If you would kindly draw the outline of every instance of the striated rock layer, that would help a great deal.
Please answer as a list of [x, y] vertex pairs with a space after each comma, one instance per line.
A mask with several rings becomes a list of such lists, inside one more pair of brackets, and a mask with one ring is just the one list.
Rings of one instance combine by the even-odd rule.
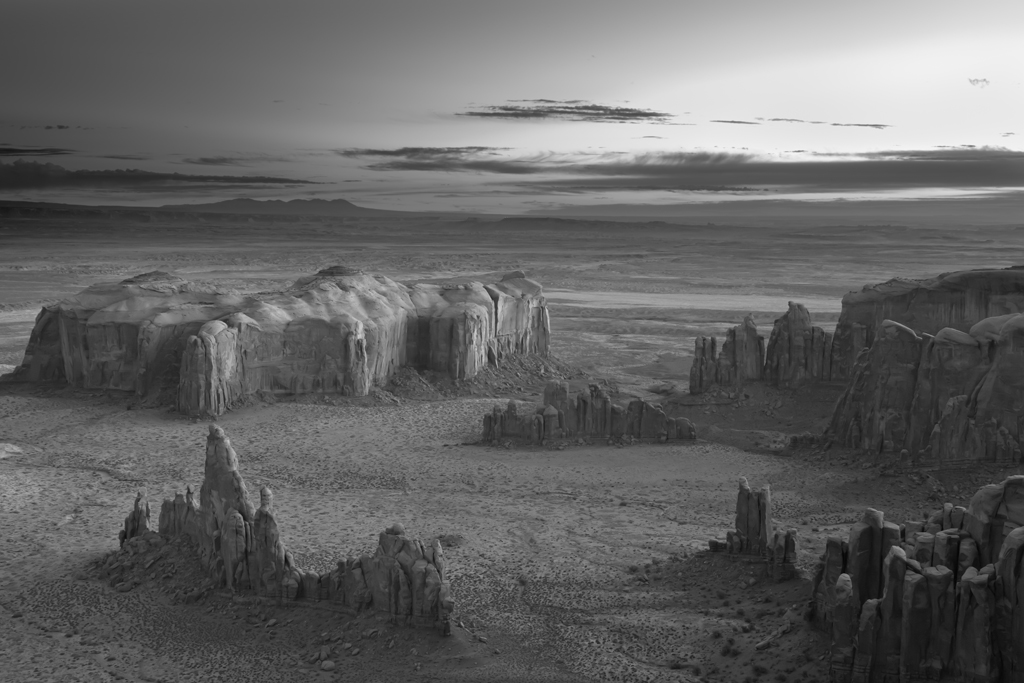
[[968, 332], [946, 327], [934, 335], [920, 334], [899, 323], [887, 320], [880, 324], [871, 346], [860, 353], [849, 383], [833, 413], [828, 433], [835, 443], [910, 464], [948, 467], [980, 462], [1011, 464], [1021, 461], [1021, 439], [1024, 432], [1024, 314], [989, 317], [971, 326]]
[[987, 269], [946, 273], [927, 280], [894, 279], [881, 284], [866, 286], [859, 292], [852, 292], [843, 297], [841, 315], [836, 328], [833, 346], [832, 376], [837, 380], [846, 380], [852, 377], [860, 351], [870, 345], [883, 321], [891, 320], [923, 333], [934, 334], [947, 327], [967, 333], [977, 321], [992, 317], [1024, 312], [1024, 267], [1013, 267], [1005, 269]]
[[848, 543], [830, 537], [814, 583], [815, 622], [832, 634], [830, 680], [837, 683], [881, 683], [946, 680], [967, 683], [1014, 683], [1024, 680], [1024, 574], [1024, 476], [1019, 475], [979, 490], [967, 509], [947, 504], [926, 520], [897, 525], [884, 521], [882, 513], [871, 509], [851, 531]]
[[[198, 547], [200, 561], [217, 585], [281, 600], [321, 602], [353, 613], [368, 610], [390, 614], [392, 619], [402, 623], [436, 626], [447, 634], [453, 606], [442, 547], [436, 539], [430, 545], [407, 537], [399, 523], [380, 534], [376, 554], [342, 559], [332, 571], [320, 573], [300, 568], [280, 537], [270, 489], [263, 486], [258, 507], [253, 504], [238, 469], [238, 457], [221, 427], [211, 424], [206, 449], [205, 475], [198, 504], [191, 489], [163, 501], [159, 521], [159, 535], [168, 539], [184, 534]], [[121, 544], [148, 533], [149, 506], [144, 492], [140, 492], [120, 534]]]
[[331, 393], [363, 395], [403, 365], [440, 372], [457, 379], [469, 378], [509, 354], [547, 354], [551, 324], [541, 286], [517, 270], [494, 284], [409, 285], [335, 266], [298, 280], [286, 291], [246, 295], [216, 291], [159, 271], [115, 283], [98, 284], [39, 313], [22, 363], [7, 379], [17, 381], [65, 380], [75, 387], [129, 391], [146, 400], [172, 393], [178, 410], [190, 415], [217, 416], [245, 397], [261, 392], [286, 394]]
[[510, 439], [539, 443], [560, 439], [599, 438], [659, 442], [696, 439], [696, 431], [689, 419], [668, 417], [660, 405], [636, 399], [624, 407], [612, 403], [607, 394], [597, 385], [591, 385], [587, 391], [571, 396], [567, 382], [549, 382], [546, 387], [543, 406], [530, 406], [511, 399], [504, 410], [498, 405], [484, 417], [482, 438], [486, 442]]

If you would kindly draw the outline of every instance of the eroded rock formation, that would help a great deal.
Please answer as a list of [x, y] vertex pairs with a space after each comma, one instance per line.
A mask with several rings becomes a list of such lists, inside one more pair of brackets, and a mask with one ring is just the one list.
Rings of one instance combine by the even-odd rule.
[[171, 396], [180, 411], [193, 416], [217, 416], [245, 397], [261, 392], [286, 394], [331, 393], [363, 395], [404, 365], [441, 372], [458, 379], [470, 377], [507, 354], [547, 354], [550, 322], [542, 288], [519, 270], [492, 284], [408, 285], [335, 266], [298, 280], [286, 291], [247, 295], [216, 291], [164, 272], [153, 272], [119, 282], [93, 285], [74, 297], [43, 309], [37, 318], [22, 364], [6, 379], [31, 382], [63, 379], [79, 388], [127, 390], [144, 399]]
[[831, 380], [831, 357], [832, 335], [811, 324], [810, 314], [802, 304], [789, 302], [788, 312], [776, 320], [766, 348], [763, 336], [758, 335], [752, 316], [746, 316], [743, 323], [729, 330], [720, 352], [716, 338], [701, 336], [696, 338], [693, 364], [690, 373], [690, 394], [706, 393], [712, 386], [736, 387], [748, 382], [764, 381], [777, 388], [794, 389], [810, 382]]
[[588, 390], [572, 396], [567, 382], [549, 382], [545, 388], [544, 405], [530, 406], [523, 402], [510, 400], [504, 409], [497, 405], [483, 419], [483, 441], [488, 442], [510, 439], [539, 443], [565, 439], [624, 439], [637, 441], [660, 442], [696, 439], [696, 431], [689, 419], [668, 417], [661, 406], [635, 398], [625, 407], [612, 403], [608, 395], [598, 385], [592, 384]]
[[796, 576], [796, 529], [790, 529], [785, 531], [773, 529], [770, 487], [766, 485], [759, 491], [752, 491], [746, 478], [741, 476], [737, 498], [734, 530], [727, 532], [725, 541], [715, 540], [708, 541], [711, 552], [726, 552], [732, 555], [744, 555], [766, 560], [768, 567], [768, 573], [778, 581], [787, 580]]
[[1024, 312], [1024, 268], [1014, 267], [1005, 269], [987, 269], [946, 273], [930, 279], [916, 280], [897, 278], [881, 284], [865, 286], [860, 292], [852, 292], [843, 297], [842, 311], [835, 332], [833, 347], [832, 377], [844, 381], [852, 377], [861, 350], [870, 345], [883, 321], [891, 319], [919, 332], [934, 335], [946, 327], [968, 333], [974, 324], [986, 318]]
[[832, 634], [830, 680], [837, 682], [888, 683], [895, 681], [947, 680], [961, 682], [1015, 683], [1024, 679], [1024, 572], [1024, 476], [1016, 476], [979, 490], [966, 510], [947, 504], [925, 520], [898, 526], [884, 521], [882, 513], [868, 509], [863, 520], [852, 528], [848, 544], [837, 537], [829, 538], [814, 584], [815, 622]]
[[[278, 599], [316, 601], [352, 611], [371, 610], [384, 613], [401, 622], [436, 626], [446, 631], [453, 606], [443, 550], [437, 539], [428, 545], [406, 536], [400, 523], [380, 533], [376, 554], [340, 559], [333, 570], [320, 573], [299, 568], [280, 536], [270, 488], [262, 487], [258, 508], [252, 503], [238, 468], [238, 457], [221, 427], [211, 424], [207, 441], [205, 472], [198, 505], [190, 488], [163, 502], [159, 520], [159, 536], [167, 540], [185, 534], [199, 553], [200, 562], [216, 585]], [[120, 535], [122, 545], [136, 537], [149, 538], [155, 534], [148, 530], [148, 501], [141, 491]]]
[[981, 320], [965, 332], [951, 328], [940, 329], [936, 335], [918, 334], [906, 326], [888, 319], [880, 324], [871, 346], [861, 352], [849, 384], [837, 404], [829, 428], [829, 436], [838, 444], [889, 458], [895, 463], [902, 452], [909, 463], [948, 467], [978, 462], [1015, 463], [1021, 460], [1020, 440], [1024, 429], [1024, 315], [1004, 315]]

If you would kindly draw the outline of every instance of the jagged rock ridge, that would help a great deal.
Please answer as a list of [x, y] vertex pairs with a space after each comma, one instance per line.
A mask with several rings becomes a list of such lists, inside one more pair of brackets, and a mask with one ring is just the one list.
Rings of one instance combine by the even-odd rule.
[[217, 416], [245, 397], [261, 392], [287, 394], [320, 393], [363, 395], [404, 365], [441, 372], [458, 379], [468, 378], [507, 354], [547, 354], [551, 322], [541, 286], [517, 270], [493, 284], [409, 285], [338, 266], [301, 278], [285, 291], [248, 295], [212, 290], [168, 273], [153, 272], [119, 282], [93, 285], [72, 298], [41, 309], [31, 335], [23, 363], [6, 380], [31, 382], [65, 380], [75, 387], [129, 391], [147, 400], [171, 393], [178, 409], [188, 415]]
[[608, 395], [596, 383], [575, 396], [570, 395], [569, 385], [565, 382], [550, 382], [546, 385], [543, 406], [536, 407], [510, 399], [504, 410], [498, 405], [483, 418], [483, 441], [492, 442], [508, 439], [521, 440], [533, 443], [543, 443], [561, 439], [622, 439], [659, 442], [696, 439], [696, 431], [689, 419], [668, 417], [661, 406], [635, 398], [625, 407], [612, 403]]
[[[407, 537], [399, 523], [381, 533], [375, 554], [338, 560], [335, 570], [321, 573], [300, 569], [279, 534], [271, 489], [262, 487], [258, 508], [249, 499], [247, 488], [238, 470], [238, 457], [221, 427], [210, 425], [206, 449], [205, 475], [198, 504], [191, 488], [162, 503], [159, 520], [159, 535], [166, 540], [185, 534], [198, 549], [199, 559], [217, 586], [283, 600], [320, 602], [352, 613], [368, 610], [390, 614], [397, 622], [436, 626], [447, 633], [453, 605], [442, 547], [437, 540], [428, 545]], [[149, 505], [144, 491], [140, 492], [120, 534], [121, 546], [137, 538], [149, 538]]]
[[885, 521], [882, 512], [869, 509], [851, 531], [848, 543], [831, 536], [814, 580], [814, 622], [832, 634], [830, 680], [837, 683], [943, 680], [962, 682], [1013, 683], [1024, 679], [1024, 604], [1024, 475], [979, 489], [966, 509], [946, 504], [924, 521], [896, 525]]
[[734, 387], [749, 382], [764, 381], [777, 388], [794, 389], [807, 383], [831, 380], [831, 359], [832, 335], [812, 324], [810, 314], [802, 304], [789, 302], [787, 312], [775, 321], [767, 346], [763, 336], [759, 335], [752, 316], [746, 316], [743, 322], [729, 330], [719, 352], [716, 337], [698, 336], [695, 341], [694, 361], [691, 367], [689, 388], [692, 395], [704, 393], [714, 386]]

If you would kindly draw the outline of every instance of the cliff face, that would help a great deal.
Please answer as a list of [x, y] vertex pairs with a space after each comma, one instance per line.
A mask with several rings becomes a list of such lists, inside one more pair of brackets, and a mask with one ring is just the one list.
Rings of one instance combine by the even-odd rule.
[[906, 451], [905, 456], [921, 465], [954, 466], [977, 462], [1017, 463], [1021, 458], [1020, 442], [1024, 427], [1024, 315], [1006, 315], [985, 319], [964, 332], [947, 327], [934, 336], [919, 335], [900, 323], [883, 321], [870, 348], [863, 350], [854, 368], [850, 383], [836, 406], [830, 428], [831, 436], [843, 446], [862, 449], [874, 454]]
[[832, 375], [835, 380], [845, 380], [851, 377], [860, 350], [871, 343], [883, 320], [893, 320], [920, 332], [934, 334], [947, 327], [966, 332], [978, 321], [995, 316], [1024, 312], [1024, 268], [1015, 267], [1001, 270], [979, 270], [948, 273], [926, 280], [894, 279], [882, 284], [867, 286], [859, 292], [853, 292], [843, 297], [843, 307], [835, 333], [833, 348]]
[[364, 394], [404, 365], [441, 372], [458, 379], [470, 377], [505, 355], [523, 353], [547, 354], [550, 321], [541, 286], [517, 271], [495, 284], [406, 285], [337, 266], [298, 280], [286, 291], [246, 296], [197, 287], [176, 276], [157, 272], [116, 283], [96, 285], [40, 313], [22, 364], [8, 379], [19, 381], [67, 380], [73, 386], [131, 391], [144, 399], [171, 393], [179, 410], [190, 415], [217, 416], [241, 399], [256, 392]]
[[1019, 645], [1024, 637], [1024, 526], [1024, 477], [1016, 476], [978, 490], [967, 509], [946, 504], [923, 521], [891, 524], [878, 511], [868, 509], [863, 520], [852, 528], [847, 543], [836, 537], [830, 538], [814, 582], [815, 623], [831, 633], [830, 681], [876, 683], [932, 680], [1006, 682], [1024, 681], [1024, 652]]

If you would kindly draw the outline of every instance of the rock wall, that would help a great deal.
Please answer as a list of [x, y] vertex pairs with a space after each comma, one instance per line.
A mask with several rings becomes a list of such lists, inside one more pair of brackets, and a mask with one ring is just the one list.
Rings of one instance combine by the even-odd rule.
[[669, 418], [659, 405], [635, 399], [625, 407], [612, 403], [607, 394], [597, 385], [590, 385], [588, 390], [572, 396], [566, 382], [549, 382], [545, 388], [544, 405], [531, 407], [522, 402], [510, 400], [504, 410], [498, 405], [483, 418], [483, 442], [493, 442], [509, 439], [540, 443], [563, 439], [596, 439], [661, 442], [673, 440], [691, 440], [696, 438], [696, 431], [692, 423], [685, 418]]
[[947, 273], [926, 280], [894, 279], [881, 284], [865, 286], [860, 292], [852, 292], [843, 297], [841, 315], [835, 331], [832, 356], [832, 377], [844, 381], [852, 377], [860, 351], [870, 345], [883, 321], [890, 320], [901, 323], [917, 331], [933, 335], [947, 327], [967, 333], [977, 321], [991, 317], [1024, 312], [1024, 268], [1014, 267], [1005, 269], [988, 269]]
[[965, 332], [946, 327], [933, 336], [918, 333], [894, 321], [882, 321], [871, 346], [861, 352], [846, 390], [837, 402], [827, 436], [841, 446], [862, 449], [880, 459], [922, 466], [951, 467], [980, 462], [1011, 464], [1021, 461], [1020, 442], [1024, 431], [1024, 315], [1005, 315], [984, 319]]
[[748, 315], [741, 324], [729, 330], [720, 351], [716, 337], [698, 336], [695, 341], [694, 361], [691, 367], [689, 388], [692, 395], [704, 393], [714, 386], [732, 387], [762, 380], [777, 388], [794, 389], [811, 382], [831, 380], [831, 357], [832, 335], [811, 324], [810, 314], [802, 304], [790, 302], [786, 313], [775, 321], [767, 346], [763, 336], [758, 335], [753, 318]]
[[815, 623], [832, 633], [830, 680], [836, 683], [881, 683], [934, 680], [965, 682], [1015, 683], [1024, 679], [1024, 525], [1024, 475], [978, 490], [967, 509], [947, 504], [924, 521], [897, 525], [885, 522], [881, 512], [869, 509], [861, 522], [854, 526], [846, 543], [835, 537], [829, 539], [814, 584]]
[[[167, 540], [185, 534], [197, 547], [200, 561], [216, 584], [237, 591], [251, 591], [261, 596], [292, 601], [324, 602], [353, 612], [369, 610], [390, 614], [393, 619], [405, 623], [435, 626], [447, 632], [453, 605], [443, 552], [438, 540], [429, 545], [407, 537], [399, 523], [380, 534], [375, 554], [339, 560], [334, 570], [321, 573], [300, 569], [280, 537], [270, 488], [262, 487], [258, 508], [252, 503], [238, 468], [238, 457], [221, 428], [211, 424], [206, 449], [205, 475], [198, 504], [191, 489], [163, 501], [159, 521], [159, 535]], [[121, 544], [152, 535], [148, 527], [149, 506], [144, 492], [140, 492], [121, 532]]]
[[726, 552], [731, 555], [746, 556], [766, 561], [768, 565], [768, 573], [778, 581], [787, 580], [796, 576], [796, 530], [773, 530], [770, 487], [766, 485], [759, 491], [752, 491], [746, 478], [741, 476], [737, 498], [734, 530], [727, 532], [725, 541], [717, 540], [708, 541], [711, 552]]
[[75, 387], [129, 391], [147, 400], [169, 397], [181, 412], [195, 416], [218, 416], [247, 396], [260, 392], [287, 394], [318, 393], [365, 395], [373, 385], [386, 381], [397, 368], [407, 365], [465, 379], [510, 354], [547, 354], [551, 324], [541, 286], [516, 270], [495, 284], [404, 285], [382, 277], [335, 266], [298, 280], [286, 290], [246, 296], [195, 285], [169, 273], [155, 272], [118, 282], [94, 285], [74, 297], [43, 309], [38, 317], [22, 364], [5, 381], [66, 381]]

